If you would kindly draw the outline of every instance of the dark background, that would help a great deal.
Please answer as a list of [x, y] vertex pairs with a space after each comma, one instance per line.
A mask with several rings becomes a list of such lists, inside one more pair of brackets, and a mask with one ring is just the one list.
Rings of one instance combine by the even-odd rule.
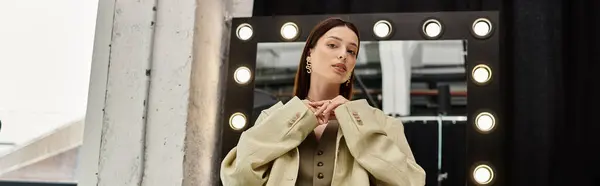
[[592, 0], [504, 0], [360, 0], [254, 0], [254, 16], [325, 14], [426, 12], [449, 11], [474, 11], [499, 10], [503, 21], [502, 61], [510, 69], [504, 69], [510, 77], [510, 86], [504, 91], [509, 99], [506, 120], [510, 121], [508, 131], [506, 153], [507, 161], [508, 185], [517, 186], [578, 185], [576, 186], [600, 185], [599, 164], [600, 153], [595, 147], [600, 147], [600, 120], [595, 119], [600, 109], [600, 90], [596, 89], [600, 63], [600, 40], [598, 36], [600, 32], [600, 1]]
[[[597, 117], [599, 112], [600, 96], [596, 81], [600, 64], [600, 40], [598, 35], [600, 31], [600, 0], [504, 0], [360, 0], [254, 0], [254, 16], [365, 13], [382, 13], [499, 10], [503, 21], [503, 61], [510, 67], [507, 74], [511, 76], [511, 86], [505, 92], [509, 98], [507, 113], [510, 127], [506, 150], [508, 174], [507, 185], [514, 186], [579, 186], [600, 185], [599, 157], [597, 146], [600, 147], [600, 121]], [[33, 186], [42, 184], [0, 181], [1, 186]], [[59, 185], [76, 185], [74, 184], [54, 184]]]

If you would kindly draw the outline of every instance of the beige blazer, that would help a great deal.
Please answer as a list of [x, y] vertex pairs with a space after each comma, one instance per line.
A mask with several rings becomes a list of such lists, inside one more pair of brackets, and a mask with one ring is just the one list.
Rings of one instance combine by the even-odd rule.
[[[336, 142], [336, 156], [331, 186], [364, 186], [369, 185], [369, 179], [371, 175], [377, 185], [386, 186], [425, 186], [425, 172], [416, 162], [405, 137], [403, 124], [397, 119], [387, 116], [380, 110], [372, 107], [364, 100], [355, 100], [341, 105], [334, 111], [340, 126]], [[237, 146], [227, 154], [221, 165], [220, 176], [224, 186], [294, 186], [297, 178], [299, 166], [299, 152], [297, 147], [317, 125], [317, 118], [299, 98], [295, 97], [285, 104], [279, 102], [270, 108], [263, 111], [259, 116], [253, 127], [243, 132]]]

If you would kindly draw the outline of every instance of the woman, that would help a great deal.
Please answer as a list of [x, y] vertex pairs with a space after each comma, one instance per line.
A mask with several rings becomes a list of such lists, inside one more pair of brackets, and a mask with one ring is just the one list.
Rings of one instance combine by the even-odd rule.
[[302, 53], [295, 81], [295, 97], [285, 104], [280, 102], [261, 113], [254, 126], [243, 133], [237, 146], [228, 153], [221, 165], [221, 180], [225, 186], [258, 186], [262, 185], [277, 186], [331, 185], [335, 186], [398, 185], [406, 186], [425, 185], [425, 172], [415, 161], [403, 132], [403, 126], [399, 120], [387, 116], [381, 111], [372, 107], [364, 100], [349, 101], [352, 95], [353, 72], [359, 49], [359, 41], [358, 30], [353, 24], [337, 18], [330, 18], [319, 23], [311, 32]]

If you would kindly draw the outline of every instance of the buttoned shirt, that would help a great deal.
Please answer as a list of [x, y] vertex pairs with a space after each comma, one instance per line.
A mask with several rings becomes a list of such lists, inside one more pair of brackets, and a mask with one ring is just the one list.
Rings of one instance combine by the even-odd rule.
[[331, 185], [334, 165], [335, 161], [336, 143], [336, 138], [339, 126], [337, 120], [330, 120], [323, 132], [319, 140], [317, 140], [317, 136], [312, 131], [298, 147], [300, 155], [300, 161], [297, 181], [296, 186], [327, 186]]

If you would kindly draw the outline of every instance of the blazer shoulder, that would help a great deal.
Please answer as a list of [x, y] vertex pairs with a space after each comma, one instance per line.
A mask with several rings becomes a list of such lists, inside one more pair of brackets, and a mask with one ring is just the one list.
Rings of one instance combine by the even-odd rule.
[[263, 112], [267, 114], [271, 114], [274, 110], [275, 111], [283, 106], [283, 103], [280, 101], [276, 103], [272, 106], [262, 111]]

